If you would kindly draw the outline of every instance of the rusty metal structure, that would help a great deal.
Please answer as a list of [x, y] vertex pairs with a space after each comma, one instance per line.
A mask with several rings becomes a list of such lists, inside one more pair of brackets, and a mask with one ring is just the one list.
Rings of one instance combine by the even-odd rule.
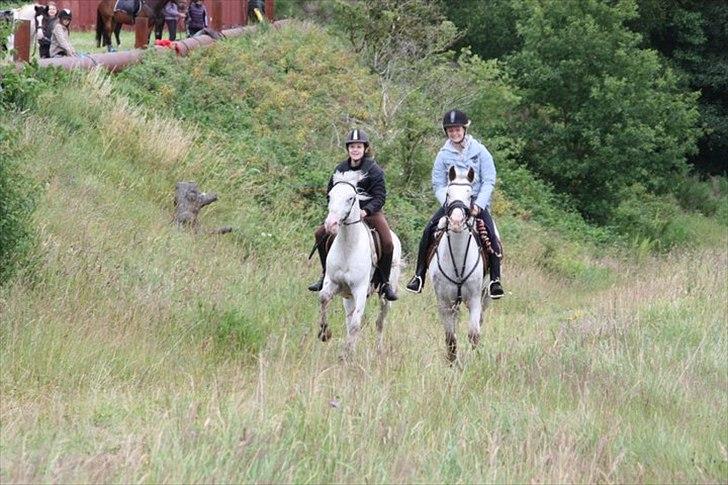
[[[248, 24], [248, 0], [204, 0], [211, 18], [213, 28], [219, 30]], [[69, 8], [73, 13], [73, 19], [72, 28], [78, 30], [94, 30], [96, 22], [96, 11], [99, 1], [95, 0], [54, 0], [59, 8]], [[264, 10], [266, 16], [270, 22], [275, 21], [275, 0], [265, 0]], [[39, 4], [47, 4], [48, 0], [34, 0]]]
[[[144, 55], [150, 49], [134, 49], [127, 51], [95, 54], [79, 57], [67, 57], [47, 59], [42, 59], [37, 63], [41, 67], [58, 67], [68, 69], [92, 69], [98, 67], [103, 67], [113, 72], [118, 72], [130, 65], [140, 62]], [[159, 51], [174, 49], [177, 55], [183, 56], [193, 49], [209, 46], [216, 41], [208, 35], [200, 35], [172, 43], [172, 47], [164, 47], [156, 46], [152, 49]], [[223, 30], [221, 32], [224, 38], [232, 38], [250, 34], [257, 30], [257, 25], [252, 25]], [[285, 19], [273, 22], [273, 27], [278, 29], [286, 23]]]
[[[144, 19], [138, 19], [134, 26], [135, 32], [135, 49], [128, 51], [92, 54], [80, 56], [46, 59], [39, 60], [38, 65], [42, 67], [59, 67], [69, 69], [91, 69], [101, 66], [113, 72], [119, 71], [131, 64], [139, 62], [142, 58], [147, 48], [146, 42], [148, 38], [147, 23]], [[221, 28], [223, 3], [233, 4], [237, 0], [208, 0], [212, 5], [214, 13], [211, 13], [213, 29], [221, 33], [223, 38], [230, 38], [245, 35], [257, 29], [256, 25], [242, 26], [226, 29]], [[31, 49], [30, 21], [19, 21], [16, 26], [14, 34], [15, 38], [14, 60], [19, 63], [29, 62]], [[210, 45], [216, 41], [208, 35], [198, 35], [174, 42], [168, 47], [154, 46], [156, 50], [174, 49], [177, 55], [183, 56], [193, 49]], [[265, 0], [266, 14], [273, 17], [274, 0]], [[286, 21], [273, 21], [272, 25], [277, 28], [283, 25]], [[57, 3], [63, 8], [64, 4], [72, 2], [69, 0], [65, 2], [61, 0]], [[97, 0], [83, 0], [84, 2], [98, 4]], [[241, 0], [245, 7], [247, 12], [247, 0]], [[217, 18], [215, 22], [213, 15]]]

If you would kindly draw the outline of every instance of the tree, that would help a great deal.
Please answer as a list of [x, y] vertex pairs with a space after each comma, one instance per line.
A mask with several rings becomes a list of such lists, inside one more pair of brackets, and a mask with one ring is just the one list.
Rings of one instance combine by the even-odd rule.
[[695, 151], [695, 141], [698, 136], [696, 94], [685, 94], [680, 91], [675, 73], [663, 64], [655, 52], [638, 48], [640, 36], [628, 30], [624, 24], [638, 15], [633, 1], [621, 1], [614, 4], [591, 0], [575, 2], [552, 2], [544, 0], [531, 0], [516, 8], [518, 31], [524, 47], [507, 59], [515, 81], [523, 90], [521, 117], [514, 122], [515, 131], [526, 143], [523, 154], [523, 162], [554, 185], [557, 190], [573, 197], [584, 215], [598, 222], [606, 222], [617, 205], [621, 194], [637, 182], [654, 191], [669, 190], [670, 184], [687, 172], [686, 156]]
[[637, 0], [639, 16], [629, 23], [632, 29], [643, 34], [643, 45], [657, 50], [668, 59], [672, 66], [684, 74], [688, 89], [702, 92], [699, 103], [702, 124], [707, 128], [698, 143], [699, 153], [689, 159], [699, 170], [710, 173], [728, 173], [728, 162], [725, 157], [728, 152], [728, 54], [728, 3], [713, 1], [704, 2], [688, 0]]
[[459, 48], [468, 47], [476, 54], [484, 59], [491, 59], [500, 58], [520, 49], [522, 44], [521, 39], [517, 36], [516, 19], [513, 0], [439, 0], [448, 19], [454, 23], [464, 34], [454, 47]]

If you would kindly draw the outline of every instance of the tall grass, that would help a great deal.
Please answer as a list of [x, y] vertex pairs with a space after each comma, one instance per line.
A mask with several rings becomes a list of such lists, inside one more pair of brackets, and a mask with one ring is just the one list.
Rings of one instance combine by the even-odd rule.
[[[235, 174], [265, 165], [237, 159], [252, 152], [245, 134], [225, 140], [208, 131], [217, 129], [131, 104], [95, 73], [74, 81], [83, 87], [64, 97], [48, 96], [32, 111], [20, 116], [26, 171], [46, 188], [34, 221], [40, 237], [32, 266], [0, 292], [0, 480], [4, 482], [560, 482], [724, 482], [728, 480], [728, 375], [725, 298], [728, 291], [726, 240], [662, 255], [633, 256], [566, 245], [566, 258], [544, 241], [558, 237], [518, 219], [503, 221], [518, 240], [510, 245], [504, 273], [508, 296], [487, 309], [481, 346], [473, 351], [461, 337], [461, 367], [447, 366], [443, 333], [430, 287], [419, 297], [401, 292], [385, 331], [386, 351], [380, 356], [374, 352], [373, 305], [368, 309], [363, 337], [353, 362], [343, 366], [337, 359], [343, 331], [342, 309], [333, 308], [334, 341], [324, 344], [316, 340], [317, 300], [304, 287], [318, 273], [317, 262], [307, 260], [308, 222], [293, 219], [284, 199], [256, 200], [248, 196], [279, 188], [285, 179], [254, 187]], [[220, 191], [221, 198], [200, 215], [205, 227], [231, 223], [237, 231], [229, 237], [177, 230], [171, 223], [174, 181], [193, 177], [206, 189]], [[282, 174], [297, 173], [272, 161]]]

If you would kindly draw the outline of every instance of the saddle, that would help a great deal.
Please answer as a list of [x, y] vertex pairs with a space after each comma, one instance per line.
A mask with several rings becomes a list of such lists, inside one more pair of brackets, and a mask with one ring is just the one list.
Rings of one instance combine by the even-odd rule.
[[[382, 251], [381, 239], [376, 230], [365, 223], [365, 227], [368, 229], [370, 243], [372, 264], [376, 267], [379, 260], [381, 259]], [[328, 235], [325, 242], [325, 249], [327, 254], [329, 252], [335, 236], [331, 235]], [[377, 279], [377, 273], [375, 270], [371, 283], [377, 287], [380, 283]]]
[[[470, 229], [471, 232], [480, 249], [483, 262], [483, 275], [488, 274], [489, 268], [489, 254], [495, 254], [484, 222], [477, 217], [475, 227]], [[436, 254], [440, 242], [446, 231], [445, 225], [441, 222], [436, 228], [430, 245], [427, 251], [426, 266], [427, 268]], [[497, 255], [499, 258], [503, 255]]]
[[138, 15], [141, 9], [142, 5], [142, 0], [117, 0], [113, 10], [114, 12], [121, 11], [126, 13], [134, 18]]

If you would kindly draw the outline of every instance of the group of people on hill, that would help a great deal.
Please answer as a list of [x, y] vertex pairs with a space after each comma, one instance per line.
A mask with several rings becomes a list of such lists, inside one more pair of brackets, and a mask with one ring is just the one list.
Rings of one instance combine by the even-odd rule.
[[[70, 40], [70, 26], [73, 16], [70, 9], [59, 9], [56, 3], [52, 0], [47, 3], [47, 9], [38, 23], [37, 35], [40, 58], [54, 58], [78, 55]], [[180, 19], [186, 19], [187, 35], [192, 36], [209, 26], [209, 16], [203, 0], [192, 0], [187, 9], [187, 14], [181, 13], [177, 0], [172, 0], [165, 5], [163, 12], [165, 23], [169, 32], [169, 41], [176, 41], [177, 25]], [[163, 36], [161, 31], [156, 33], [159, 40]]]
[[[433, 192], [441, 205], [424, 229], [419, 247], [415, 273], [405, 288], [414, 293], [420, 293], [424, 286], [428, 255], [440, 220], [447, 213], [446, 196], [448, 180], [447, 171], [453, 166], [464, 169], [473, 168], [475, 176], [472, 186], [472, 197], [469, 211], [470, 215], [483, 221], [492, 250], [487, 255], [490, 278], [488, 290], [492, 299], [500, 299], [504, 294], [501, 278], [501, 260], [502, 254], [499, 236], [490, 213], [491, 198], [496, 180], [496, 172], [493, 158], [485, 146], [467, 132], [471, 120], [464, 112], [454, 109], [444, 114], [442, 128], [447, 138], [434, 161], [431, 177]], [[392, 301], [398, 298], [395, 290], [390, 284], [393, 244], [388, 223], [382, 211], [387, 195], [383, 170], [373, 157], [369, 138], [363, 130], [355, 129], [349, 133], [345, 142], [348, 157], [336, 167], [335, 171], [360, 171], [367, 175], [358, 183], [357, 188], [368, 195], [368, 199], [361, 208], [361, 219], [378, 233], [381, 241], [381, 258], [378, 262], [375, 277], [381, 295], [386, 299]], [[321, 278], [307, 288], [312, 291], [320, 291], [323, 285], [328, 247], [326, 228], [322, 225], [315, 230], [316, 245], [323, 270]], [[333, 175], [328, 186], [329, 192], [333, 184]]]

